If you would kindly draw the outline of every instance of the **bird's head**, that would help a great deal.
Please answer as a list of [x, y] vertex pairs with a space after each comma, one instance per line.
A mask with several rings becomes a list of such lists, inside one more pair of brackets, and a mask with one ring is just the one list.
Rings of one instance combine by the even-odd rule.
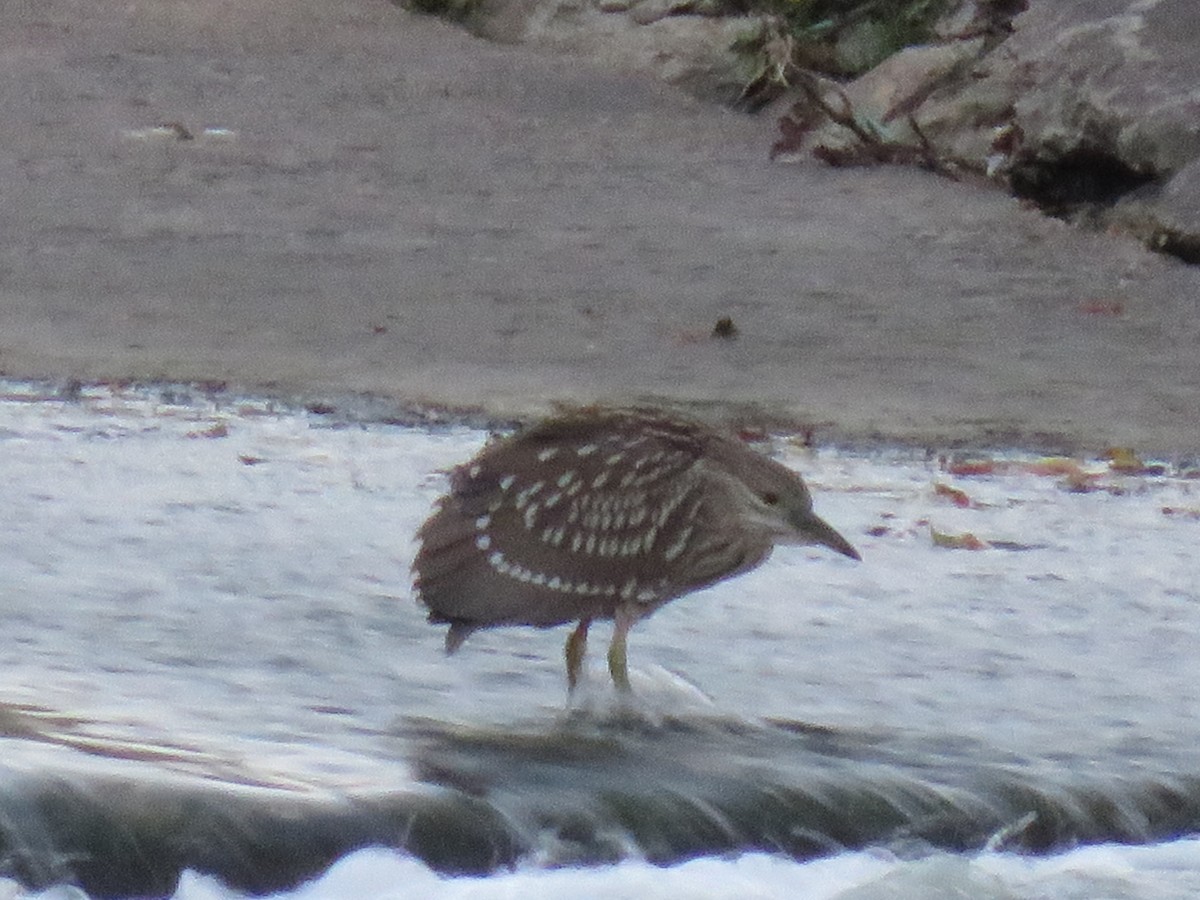
[[744, 524], [767, 532], [776, 543], [823, 545], [853, 559], [861, 559], [860, 554], [841, 534], [813, 512], [812, 498], [802, 478], [796, 473], [739, 442], [722, 440], [707, 448], [706, 460], [710, 462], [710, 472], [723, 482], [737, 502], [740, 516]]

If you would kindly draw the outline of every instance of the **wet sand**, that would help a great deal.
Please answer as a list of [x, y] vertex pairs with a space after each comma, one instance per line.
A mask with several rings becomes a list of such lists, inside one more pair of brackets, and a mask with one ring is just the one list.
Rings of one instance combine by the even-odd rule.
[[[816, 427], [816, 439], [1026, 445], [1090, 451], [1119, 443], [1150, 453], [1185, 453], [1198, 449], [1200, 269], [1150, 255], [1125, 237], [1082, 234], [993, 191], [907, 170], [844, 171], [766, 161], [774, 124], [703, 105], [667, 87], [522, 49], [490, 45], [384, 2], [148, 3], [49, 1], [15, 11], [0, 38], [0, 116], [0, 373], [13, 377], [222, 381], [238, 389], [337, 398], [364, 392], [391, 400], [474, 407], [498, 414], [537, 412], [555, 400], [664, 398], [755, 409]], [[705, 338], [720, 316], [731, 316], [741, 332], [733, 342]]]

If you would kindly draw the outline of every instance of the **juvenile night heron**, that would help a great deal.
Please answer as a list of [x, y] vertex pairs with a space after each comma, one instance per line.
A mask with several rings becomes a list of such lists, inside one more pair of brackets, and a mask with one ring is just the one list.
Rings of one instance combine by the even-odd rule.
[[752, 569], [764, 561], [776, 543], [820, 544], [857, 560], [860, 554], [836, 531], [813, 513], [810, 494], [800, 476], [735, 439], [695, 422], [652, 410], [587, 408], [552, 418], [484, 448], [475, 458], [450, 473], [450, 489], [417, 534], [421, 545], [414, 564], [416, 594], [433, 622], [450, 624], [445, 649], [452, 654], [474, 630], [505, 625], [553, 626], [578, 621], [565, 647], [568, 683], [573, 690], [579, 679], [590, 622], [596, 619], [615, 619], [607, 666], [618, 690], [629, 690], [625, 640], [632, 625], [672, 599]]

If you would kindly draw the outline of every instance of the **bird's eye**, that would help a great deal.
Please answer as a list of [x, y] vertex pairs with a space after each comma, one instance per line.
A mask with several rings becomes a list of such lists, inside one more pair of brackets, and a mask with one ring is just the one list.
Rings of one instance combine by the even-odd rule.
[[779, 495], [773, 492], [768, 491], [760, 495], [760, 499], [765, 505], [774, 506], [778, 504], [780, 500]]

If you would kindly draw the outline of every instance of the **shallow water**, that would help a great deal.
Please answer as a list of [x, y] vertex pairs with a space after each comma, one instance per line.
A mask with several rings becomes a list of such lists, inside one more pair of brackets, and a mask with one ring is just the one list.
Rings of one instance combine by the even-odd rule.
[[[622, 706], [607, 687], [599, 628], [584, 690], [568, 709], [560, 653], [565, 630], [508, 629], [475, 635], [454, 658], [441, 655], [441, 630], [426, 624], [407, 587], [413, 533], [444, 486], [438, 471], [468, 458], [486, 438], [470, 428], [369, 424], [188, 389], [95, 389], [62, 400], [42, 385], [6, 383], [0, 403], [0, 547], [4, 626], [0, 641], [0, 878], [0, 892], [81, 883], [91, 896], [170, 895], [196, 897], [290, 889], [361, 846], [393, 848], [354, 856], [309, 889], [316, 896], [384, 896], [395, 880], [428, 878], [446, 893], [519, 891], [646, 895], [647, 885], [679, 879], [680, 891], [732, 897], [743, 882], [773, 897], [805, 881], [812, 896], [900, 883], [901, 890], [860, 896], [929, 896], [981, 878], [1004, 896], [1096, 896], [1092, 875], [1118, 866], [1125, 881], [1111, 896], [1186, 896], [1188, 862], [1174, 879], [1112, 841], [1200, 859], [1184, 837], [1200, 825], [1200, 685], [1194, 660], [1200, 617], [1192, 558], [1200, 531], [1200, 484], [1185, 461], [1126, 475], [1097, 460], [1077, 471], [1010, 454], [983, 475], [954, 475], [937, 456], [779, 449], [813, 486], [818, 511], [863, 551], [862, 564], [816, 550], [783, 548], [759, 571], [673, 603], [634, 630], [630, 650], [636, 702]], [[1109, 847], [1077, 888], [1054, 867], [1081, 843]], [[989, 546], [978, 551], [937, 547], [931, 533], [974, 534]], [[339, 889], [347, 865], [379, 889]]]

